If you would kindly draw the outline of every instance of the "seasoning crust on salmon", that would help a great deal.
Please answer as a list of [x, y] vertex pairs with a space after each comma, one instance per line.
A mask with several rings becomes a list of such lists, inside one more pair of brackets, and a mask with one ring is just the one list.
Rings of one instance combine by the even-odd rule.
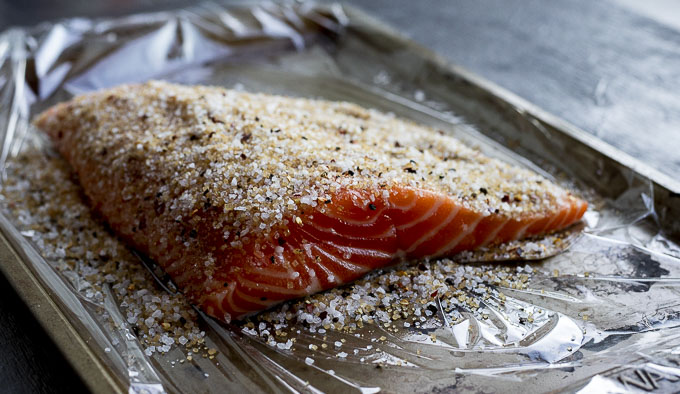
[[59, 151], [73, 167], [92, 206], [123, 240], [158, 263], [191, 301], [212, 316], [229, 322], [286, 300], [300, 297], [358, 279], [369, 271], [407, 259], [444, 256], [563, 229], [580, 220], [588, 204], [538, 174], [485, 156], [447, 134], [353, 104], [239, 92], [216, 87], [184, 86], [160, 82], [125, 85], [80, 96], [51, 108], [37, 117], [35, 124], [49, 134]]

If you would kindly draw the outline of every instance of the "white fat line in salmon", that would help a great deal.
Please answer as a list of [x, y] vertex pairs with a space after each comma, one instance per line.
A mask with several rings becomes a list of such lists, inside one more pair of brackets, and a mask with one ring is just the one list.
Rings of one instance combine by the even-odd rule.
[[[318, 268], [326, 277], [327, 282], [332, 283], [338, 283], [335, 278], [335, 276], [331, 270], [327, 267], [320, 260], [317, 260], [317, 256], [314, 255], [312, 251], [312, 244], [302, 244], [303, 248], [305, 251], [307, 256], [309, 257], [308, 264], [312, 265]], [[318, 277], [319, 272], [315, 271]]]
[[373, 257], [387, 259], [392, 259], [394, 254], [385, 252], [377, 249], [359, 248], [348, 246], [339, 245], [329, 240], [323, 240], [322, 242], [327, 245], [336, 249], [337, 249], [343, 253], [348, 253], [351, 255], [356, 255]]
[[418, 218], [406, 224], [401, 225], [397, 226], [397, 230], [405, 230], [425, 221], [436, 214], [440, 207], [444, 204], [445, 200], [441, 198], [436, 200], [436, 201], [430, 208], [427, 212]]
[[461, 208], [461, 207], [456, 205], [454, 209], [450, 212], [446, 219], [442, 221], [436, 226], [435, 226], [422, 236], [407, 249], [406, 248], [406, 252], [409, 253], [413, 252], [418, 246], [427, 241], [433, 238], [434, 235], [451, 223], [458, 214]]
[[[340, 235], [343, 239], [352, 240], [380, 239], [390, 238], [396, 235], [396, 229], [394, 226], [390, 226], [385, 232], [378, 234], [370, 234], [358, 236], [339, 232], [335, 229], [321, 226], [313, 222], [308, 224], [311, 227], [323, 233], [327, 234]], [[303, 226], [302, 231], [310, 235], [311, 235]]]
[[317, 244], [311, 246], [315, 249], [319, 252], [330, 260], [351, 272], [361, 274], [369, 271], [371, 269], [357, 263], [353, 263], [344, 259], [338, 257], [329, 252], [328, 252], [323, 249]]
[[437, 251], [437, 252], [432, 255], [436, 255], [434, 256], [442, 255], [452, 250], [468, 235], [474, 231], [483, 218], [480, 214], [473, 223], [468, 224], [464, 224], [462, 230], [459, 235]]
[[506, 218], [502, 224], [497, 226], [495, 230], [494, 230], [481, 242], [479, 246], [483, 247], [487, 245], [494, 240], [501, 230], [505, 228], [505, 227], [510, 221], [510, 219]]

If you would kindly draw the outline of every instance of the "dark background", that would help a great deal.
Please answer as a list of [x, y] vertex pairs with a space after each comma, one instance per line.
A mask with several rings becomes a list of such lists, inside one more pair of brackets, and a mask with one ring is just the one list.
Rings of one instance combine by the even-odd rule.
[[[506, 88], [544, 109], [563, 118], [676, 179], [680, 173], [680, 2], [671, 0], [615, 0], [603, 1], [581, 0], [548, 1], [536, 0], [381, 0], [363, 1], [355, 0], [348, 2], [366, 10], [452, 61]], [[0, 274], [0, 392], [77, 392], [85, 388], [5, 279]], [[186, 0], [90, 0], [86, 1], [42, 0], [0, 1], [0, 31], [14, 25], [32, 25], [42, 21], [74, 16], [113, 16], [136, 12], [174, 8], [194, 3]]]

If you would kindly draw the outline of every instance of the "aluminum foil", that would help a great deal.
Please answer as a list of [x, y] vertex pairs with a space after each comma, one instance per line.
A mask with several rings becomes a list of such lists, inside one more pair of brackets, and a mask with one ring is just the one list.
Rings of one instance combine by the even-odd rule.
[[[29, 122], [33, 115], [76, 94], [124, 83], [160, 79], [190, 84], [210, 84], [245, 90], [349, 101], [393, 113], [449, 132], [488, 154], [527, 167], [581, 190], [592, 203], [585, 217], [586, 228], [565, 253], [531, 264], [535, 272], [528, 289], [497, 288], [505, 294], [505, 303], [484, 299], [487, 318], [463, 310], [465, 319], [453, 325], [442, 312], [431, 317], [426, 328], [407, 327], [391, 333], [371, 324], [357, 336], [328, 331], [327, 335], [303, 333], [297, 339], [300, 343], [319, 344], [345, 340], [346, 356], [308, 351], [302, 346], [293, 351], [269, 346], [258, 336], [199, 315], [209, 344], [219, 350], [216, 357], [170, 367], [169, 361], [183, 356], [181, 348], [147, 357], [110, 290], [101, 305], [90, 302], [44, 259], [30, 237], [20, 232], [6, 210], [0, 217], [0, 227], [25, 264], [37, 275], [76, 328], [90, 339], [91, 351], [105, 363], [108, 373], [132, 392], [205, 392], [248, 391], [297, 392], [512, 391], [543, 392], [557, 389], [583, 392], [672, 391], [680, 376], [680, 249], [671, 224], [678, 222], [677, 210], [658, 196], [660, 185], [578, 141], [568, 144], [563, 130], [545, 126], [526, 108], [502, 100], [509, 95], [484, 94], [470, 87], [470, 76], [459, 70], [445, 71], [439, 60], [357, 11], [340, 6], [298, 3], [251, 5], [229, 8], [215, 5], [111, 20], [72, 19], [28, 29], [12, 29], [0, 34], [0, 166], [28, 144], [46, 144]], [[531, 325], [517, 323], [530, 314]], [[387, 337], [376, 345], [376, 337]]]

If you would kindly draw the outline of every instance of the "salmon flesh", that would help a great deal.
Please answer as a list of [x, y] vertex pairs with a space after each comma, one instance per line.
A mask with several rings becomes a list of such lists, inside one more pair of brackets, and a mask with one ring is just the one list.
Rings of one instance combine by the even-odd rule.
[[442, 131], [438, 131], [352, 104], [240, 92], [216, 87], [184, 86], [158, 82], [122, 86], [83, 95], [50, 108], [35, 119], [36, 126], [46, 132], [74, 170], [92, 207], [121, 239], [152, 259], [168, 273], [190, 301], [210, 315], [225, 321], [241, 318], [281, 302], [352, 282], [370, 271], [408, 259], [446, 256], [561, 230], [580, 220], [588, 204], [540, 175], [483, 155]]

